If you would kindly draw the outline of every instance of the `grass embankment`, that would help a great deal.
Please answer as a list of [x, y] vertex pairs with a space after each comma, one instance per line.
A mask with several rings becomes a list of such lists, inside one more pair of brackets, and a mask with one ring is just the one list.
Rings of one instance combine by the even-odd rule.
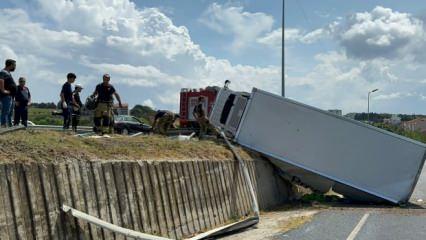
[[[0, 135], [0, 162], [12, 162], [16, 161], [29, 162], [46, 162], [53, 161], [57, 162], [71, 160], [181, 160], [197, 159], [214, 160], [234, 159], [232, 153], [225, 145], [219, 141], [179, 141], [158, 135], [142, 136], [132, 138], [114, 134], [112, 138], [82, 138], [60, 132], [27, 130]], [[240, 152], [242, 159], [250, 159], [249, 153], [244, 152], [241, 148]]]

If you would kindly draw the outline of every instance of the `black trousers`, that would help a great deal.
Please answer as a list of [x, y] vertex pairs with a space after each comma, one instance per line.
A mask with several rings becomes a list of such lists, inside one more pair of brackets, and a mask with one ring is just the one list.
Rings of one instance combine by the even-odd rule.
[[28, 115], [28, 107], [25, 105], [21, 106], [21, 105], [19, 106], [15, 106], [14, 111], [14, 126], [19, 125], [20, 121], [21, 121], [23, 126], [27, 127]]
[[71, 103], [67, 103], [67, 108], [62, 108], [64, 121], [63, 124], [63, 129], [69, 129], [70, 124], [71, 122], [71, 118], [72, 110]]
[[74, 111], [73, 109], [72, 118], [72, 130], [76, 132], [77, 130], [77, 128], [79, 124], [81, 113], [81, 111], [80, 110]]

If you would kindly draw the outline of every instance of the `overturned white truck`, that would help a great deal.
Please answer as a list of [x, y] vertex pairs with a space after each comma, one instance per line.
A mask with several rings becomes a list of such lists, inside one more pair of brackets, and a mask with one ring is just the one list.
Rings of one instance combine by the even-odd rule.
[[223, 88], [218, 94], [215, 105], [210, 116], [210, 120], [213, 125], [222, 129], [239, 144], [247, 148], [258, 152], [267, 157], [290, 178], [321, 192], [328, 192], [330, 188], [348, 198], [363, 201], [387, 201], [397, 204], [404, 203], [408, 201], [415, 187], [426, 157], [426, 145], [372, 126], [340, 116], [279, 96], [254, 88], [251, 94], [233, 91]]

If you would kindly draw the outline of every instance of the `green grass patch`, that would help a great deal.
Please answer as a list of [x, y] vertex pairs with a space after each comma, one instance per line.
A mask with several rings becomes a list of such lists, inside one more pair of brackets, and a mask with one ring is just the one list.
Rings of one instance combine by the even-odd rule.
[[[30, 107], [28, 112], [29, 116], [29, 120], [38, 125], [61, 125], [63, 124], [63, 120], [62, 116], [53, 116], [52, 113], [55, 109], [39, 108], [34, 107]], [[82, 126], [92, 126], [92, 118], [89, 116], [81, 116], [79, 125]]]

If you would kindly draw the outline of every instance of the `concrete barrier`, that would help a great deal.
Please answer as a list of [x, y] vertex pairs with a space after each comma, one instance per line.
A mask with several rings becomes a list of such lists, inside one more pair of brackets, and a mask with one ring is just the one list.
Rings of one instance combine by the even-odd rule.
[[[177, 239], [193, 236], [199, 233], [223, 225], [252, 214], [249, 189], [243, 180], [243, 176], [237, 161], [203, 161], [106, 161], [88, 162], [12, 164], [0, 164], [0, 239], [124, 239], [124, 237], [68, 216], [61, 211], [62, 203], [113, 224], [140, 232]], [[273, 168], [262, 160], [250, 161], [246, 162], [250, 170], [250, 175], [255, 184], [261, 209], [271, 208], [284, 202], [289, 198], [288, 186], [273, 174]]]

